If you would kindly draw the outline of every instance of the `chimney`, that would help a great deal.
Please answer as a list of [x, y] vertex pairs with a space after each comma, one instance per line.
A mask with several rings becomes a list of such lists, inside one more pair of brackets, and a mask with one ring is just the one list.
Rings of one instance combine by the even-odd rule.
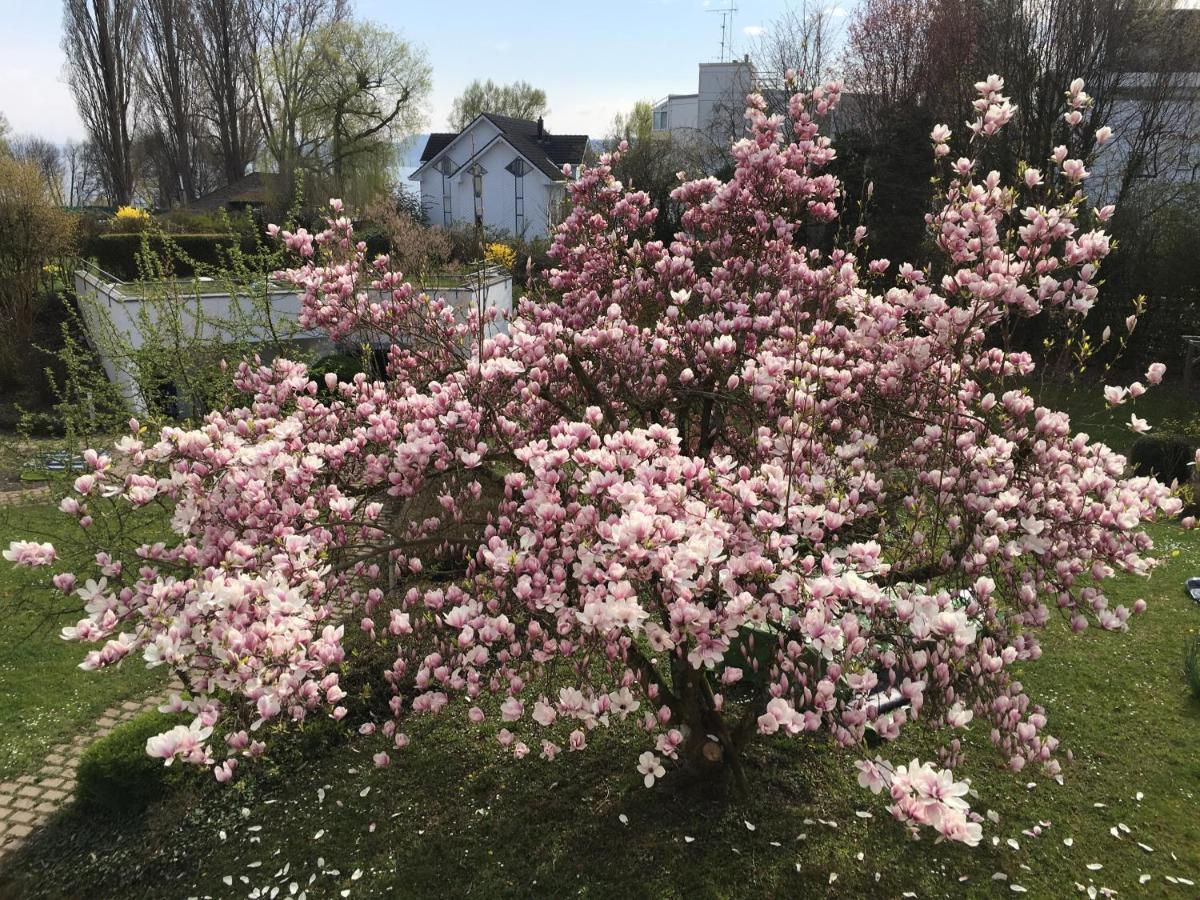
[[539, 116], [537, 123], [537, 138], [540, 142], [543, 139], [544, 133], [543, 117]]

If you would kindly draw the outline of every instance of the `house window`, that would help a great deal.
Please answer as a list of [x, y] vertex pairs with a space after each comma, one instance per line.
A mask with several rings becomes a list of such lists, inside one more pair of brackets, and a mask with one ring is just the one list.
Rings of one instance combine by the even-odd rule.
[[529, 169], [528, 165], [522, 158], [516, 158], [505, 168], [514, 175], [514, 194], [515, 224], [514, 233], [519, 236], [523, 233], [525, 220], [524, 199], [524, 190], [523, 177]]
[[451, 188], [451, 174], [453, 170], [453, 163], [447, 158], [443, 158], [435, 168], [442, 174], [442, 195], [443, 223], [448, 228], [452, 223]]
[[486, 175], [486, 170], [478, 162], [471, 166], [470, 171], [472, 176], [473, 184], [475, 215], [476, 225], [482, 225], [483, 219], [483, 176]]

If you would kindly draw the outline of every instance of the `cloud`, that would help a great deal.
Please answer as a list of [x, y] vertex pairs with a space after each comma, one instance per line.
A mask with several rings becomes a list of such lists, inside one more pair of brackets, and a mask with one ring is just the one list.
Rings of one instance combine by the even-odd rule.
[[744, 34], [750, 37], [758, 37], [765, 33], [765, 28], [758, 25], [751, 25], [749, 26], [745, 26], [742, 30]]

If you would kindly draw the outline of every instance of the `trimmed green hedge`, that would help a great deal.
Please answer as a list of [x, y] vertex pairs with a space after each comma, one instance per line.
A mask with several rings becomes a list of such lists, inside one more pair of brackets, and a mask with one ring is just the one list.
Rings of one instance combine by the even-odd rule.
[[[93, 236], [87, 239], [81, 248], [83, 258], [93, 259], [101, 269], [126, 281], [136, 281], [140, 275], [137, 258], [142, 246], [143, 235], [139, 233], [120, 234], [108, 233]], [[255, 235], [211, 234], [175, 234], [168, 237], [186, 259], [195, 261], [199, 266], [222, 267], [231, 248], [239, 245], [244, 253], [254, 253], [258, 246]], [[196, 274], [195, 267], [183, 259], [174, 258], [172, 262], [174, 275], [187, 277]], [[152, 234], [147, 237], [151, 251], [160, 258], [164, 258], [166, 246], [163, 236]]]
[[115, 728], [109, 735], [95, 742], [83, 752], [77, 772], [76, 799], [81, 806], [100, 812], [118, 815], [131, 815], [139, 813], [184, 777], [184, 766], [178, 763], [168, 767], [161, 760], [147, 756], [146, 743], [149, 738], [180, 724], [180, 716], [148, 711]]
[[1169, 433], [1139, 437], [1131, 447], [1130, 462], [1138, 476], [1153, 476], [1166, 483], [1177, 480], [1183, 485], [1191, 479], [1195, 451], [1200, 445], [1200, 438]]

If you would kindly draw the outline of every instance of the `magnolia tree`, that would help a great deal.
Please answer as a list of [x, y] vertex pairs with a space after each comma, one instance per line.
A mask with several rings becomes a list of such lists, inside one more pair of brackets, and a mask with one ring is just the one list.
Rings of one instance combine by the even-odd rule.
[[[1014, 771], [1032, 765], [1059, 775], [1045, 716], [1011, 672], [1041, 654], [1037, 632], [1054, 619], [1119, 631], [1146, 605], [1111, 606], [1101, 584], [1117, 570], [1146, 574], [1152, 542], [1138, 525], [1181, 504], [1156, 480], [1126, 477], [1124, 457], [1072, 430], [1067, 415], [1041, 407], [1019, 386], [1035, 369], [1030, 356], [988, 342], [1012, 320], [1054, 310], [1076, 321], [1088, 313], [1109, 241], [1081, 194], [1086, 166], [1063, 145], [1013, 187], [948, 152], [949, 129], [934, 129], [931, 149], [944, 167], [942, 207], [927, 219], [938, 258], [928, 269], [858, 259], [862, 227], [829, 253], [807, 245], [808, 235], [831, 233], [840, 195], [832, 146], [815, 124], [839, 102], [836, 84], [791, 99], [785, 126], [752, 95], [732, 179], [685, 181], [675, 192], [683, 228], [670, 245], [650, 239], [656, 210], [611, 177], [612, 155], [571, 184], [573, 209], [553, 240], [554, 268], [537, 299], [523, 299], [505, 329], [489, 328], [489, 314], [462, 319], [413, 288], [381, 258], [370, 262], [337, 201], [322, 233], [277, 231], [301, 262], [285, 276], [303, 293], [303, 324], [339, 338], [387, 338], [386, 378], [313, 381], [298, 362], [242, 363], [237, 379], [246, 405], [210, 414], [198, 428], [166, 427], [152, 437], [136, 423], [108, 456], [93, 453], [62, 507], [90, 535], [116, 514], [170, 515], [173, 536], [119, 559], [101, 543], [88, 570], [54, 575], [56, 588], [85, 605], [86, 615], [63, 636], [95, 645], [82, 667], [111, 667], [134, 655], [179, 672], [188, 690], [169, 705], [195, 719], [149, 741], [151, 755], [212, 767], [221, 782], [263, 750], [270, 723], [328, 715], [363, 734], [381, 767], [406, 745], [408, 718], [442, 712], [494, 724], [500, 743], [516, 757], [584, 751], [594, 729], [622, 725], [645, 733], [636, 769], [648, 787], [669, 769], [741, 779], [745, 748], [758, 737], [835, 744], [857, 755], [862, 786], [887, 793], [898, 820], [974, 845], [982, 829], [952, 771], [962, 753], [955, 729], [982, 727]], [[914, 720], [948, 732], [939, 760], [895, 764], [867, 749], [869, 735], [887, 744]], [[1014, 113], [997, 77], [981, 83], [969, 144], [977, 153]], [[15, 543], [6, 555], [29, 566], [56, 562], [50, 545]], [[1067, 127], [1089, 100], [1077, 82], [1067, 95]]]

